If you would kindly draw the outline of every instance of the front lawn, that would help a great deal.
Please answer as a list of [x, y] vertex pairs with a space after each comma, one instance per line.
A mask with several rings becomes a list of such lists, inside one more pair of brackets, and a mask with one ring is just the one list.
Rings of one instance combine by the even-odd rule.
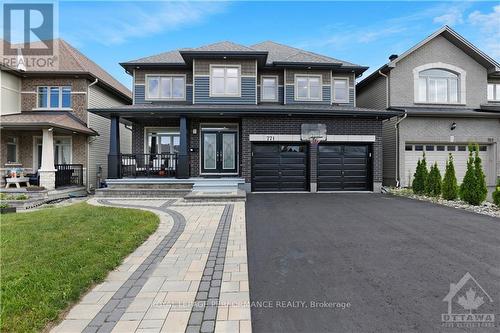
[[0, 223], [1, 275], [1, 319], [0, 332], [32, 332], [42, 330], [49, 322], [57, 319], [59, 314], [78, 299], [88, 288], [104, 279], [109, 271], [117, 267], [125, 256], [132, 252], [158, 227], [159, 219], [155, 214], [141, 210], [92, 206], [85, 203], [56, 208], [49, 208], [33, 212], [2, 215]]

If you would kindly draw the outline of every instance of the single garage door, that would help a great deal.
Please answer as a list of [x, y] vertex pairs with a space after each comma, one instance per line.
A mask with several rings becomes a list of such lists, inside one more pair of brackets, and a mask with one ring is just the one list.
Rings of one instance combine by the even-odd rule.
[[[404, 158], [405, 166], [405, 177], [406, 185], [410, 187], [418, 160], [422, 158], [424, 150], [425, 152], [428, 169], [436, 161], [443, 177], [444, 175], [446, 163], [449, 153], [451, 153], [454, 159], [454, 164], [457, 180], [459, 184], [461, 183], [466, 171], [468, 156], [469, 158], [468, 146], [464, 145], [444, 143], [407, 143], [405, 146], [405, 154]], [[488, 145], [480, 145], [480, 151], [479, 155], [482, 160], [483, 170], [487, 176], [490, 170], [489, 156], [490, 150]]]
[[351, 144], [347, 145], [339, 144], [321, 144], [318, 146], [317, 171], [317, 181], [318, 191], [367, 191], [371, 189], [370, 145], [364, 144]]
[[308, 161], [307, 146], [304, 144], [253, 143], [252, 146], [252, 191], [309, 191], [308, 174]]

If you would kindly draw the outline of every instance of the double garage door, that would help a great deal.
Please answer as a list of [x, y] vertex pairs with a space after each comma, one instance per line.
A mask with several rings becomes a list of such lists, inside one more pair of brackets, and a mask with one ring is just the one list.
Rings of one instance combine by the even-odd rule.
[[[309, 172], [309, 162], [310, 158], [307, 144], [301, 143], [284, 144], [280, 143], [253, 143], [252, 148], [252, 191], [309, 191], [310, 187]], [[364, 144], [319, 144], [317, 152], [317, 186], [319, 191], [363, 191], [371, 189], [371, 180], [370, 145]]]

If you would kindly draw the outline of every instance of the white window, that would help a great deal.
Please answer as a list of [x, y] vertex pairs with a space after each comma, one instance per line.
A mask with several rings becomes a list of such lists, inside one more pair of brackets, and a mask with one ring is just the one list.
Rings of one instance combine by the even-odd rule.
[[17, 137], [7, 137], [7, 163], [13, 163], [18, 162], [18, 154], [17, 145], [18, 141]]
[[489, 83], [487, 89], [487, 97], [488, 101], [500, 101], [500, 83], [495, 84], [491, 83]]
[[276, 76], [262, 76], [261, 87], [261, 100], [264, 101], [277, 101], [278, 99], [278, 77]]
[[240, 73], [240, 66], [221, 66], [217, 65], [210, 67], [210, 88], [211, 96], [223, 96], [240, 97], [240, 82], [241, 78]]
[[336, 78], [334, 79], [333, 80], [333, 101], [339, 103], [347, 103], [349, 102], [348, 83], [348, 79], [346, 78]]
[[185, 100], [185, 76], [172, 76], [146, 75], [146, 82], [147, 85], [146, 90], [146, 99], [153, 100], [169, 99], [176, 100]]
[[420, 72], [418, 80], [418, 95], [417, 102], [448, 104], [459, 103], [459, 76], [451, 71], [440, 69], [429, 69]]
[[308, 100], [313, 101], [322, 99], [321, 84], [321, 76], [317, 75], [312, 76], [310, 75], [295, 75], [295, 100]]
[[71, 87], [67, 86], [40, 86], [37, 91], [38, 95], [38, 108], [49, 109], [58, 109], [71, 108]]

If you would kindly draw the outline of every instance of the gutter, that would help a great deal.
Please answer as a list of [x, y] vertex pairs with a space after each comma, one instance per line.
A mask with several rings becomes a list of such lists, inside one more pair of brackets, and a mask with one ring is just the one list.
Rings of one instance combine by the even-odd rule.
[[408, 115], [406, 109], [392, 109], [395, 110], [404, 111], [404, 113], [403, 117], [398, 120], [395, 124], [394, 126], [396, 131], [396, 179], [395, 177], [396, 183], [396, 187], [400, 188], [400, 167], [399, 140], [400, 142], [399, 135], [399, 125], [402, 121], [406, 119]]

